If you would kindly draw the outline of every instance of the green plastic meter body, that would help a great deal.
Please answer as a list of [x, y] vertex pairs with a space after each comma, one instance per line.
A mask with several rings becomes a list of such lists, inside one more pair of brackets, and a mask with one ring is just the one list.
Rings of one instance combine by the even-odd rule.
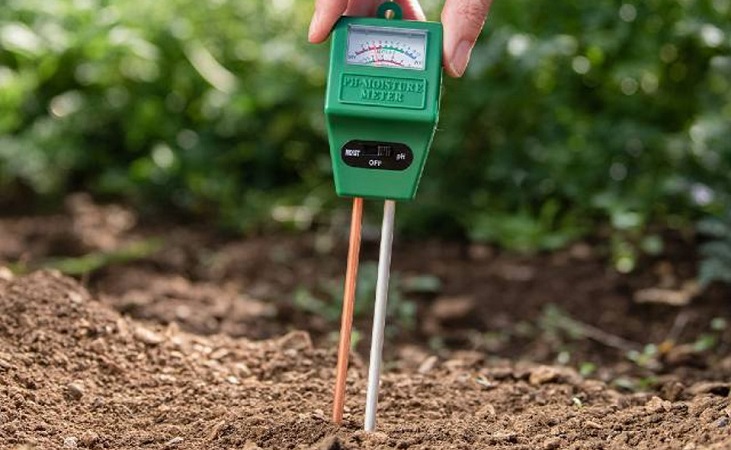
[[332, 31], [331, 55], [325, 104], [325, 112], [336, 191], [338, 195], [379, 199], [410, 200], [414, 198], [428, 154], [438, 119], [442, 72], [442, 27], [440, 23], [399, 20], [401, 12], [396, 3], [387, 2], [379, 9], [379, 15], [389, 9], [395, 9], [396, 19], [356, 17], [342, 17]]

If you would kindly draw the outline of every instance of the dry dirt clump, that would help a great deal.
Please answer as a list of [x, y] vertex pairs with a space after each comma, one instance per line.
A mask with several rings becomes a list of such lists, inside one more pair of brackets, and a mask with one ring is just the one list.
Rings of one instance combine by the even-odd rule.
[[4, 270], [0, 286], [0, 448], [5, 449], [254, 449], [467, 449], [500, 448], [523, 449], [597, 448], [685, 449], [731, 448], [729, 385], [717, 382], [674, 390], [672, 399], [648, 394], [620, 394], [599, 381], [585, 380], [568, 368], [525, 364], [487, 365], [483, 356], [466, 353], [444, 362], [431, 358], [420, 371], [384, 374], [377, 434], [360, 432], [365, 385], [363, 364], [354, 356], [344, 426], [336, 427], [328, 419], [335, 354], [330, 350], [314, 348], [307, 333], [295, 331], [277, 339], [258, 342], [218, 335], [204, 337], [179, 331], [174, 322], [164, 328], [132, 320], [93, 299], [73, 280], [47, 270], [16, 278]]

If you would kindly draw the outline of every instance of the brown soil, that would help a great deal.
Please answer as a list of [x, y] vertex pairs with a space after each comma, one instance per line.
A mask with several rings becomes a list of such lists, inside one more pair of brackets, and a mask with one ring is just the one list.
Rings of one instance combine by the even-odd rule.
[[[293, 299], [298, 288], [323, 296], [323, 283], [340, 280], [344, 256], [343, 229], [302, 236], [226, 240], [192, 228], [135, 225], [134, 214], [118, 206], [98, 207], [84, 197], [71, 198], [64, 216], [0, 219], [0, 260], [19, 270], [46, 265], [52, 257], [111, 251], [144, 238], [163, 237], [163, 249], [141, 259], [108, 266], [75, 280], [46, 269], [19, 276], [0, 266], [0, 448], [18, 449], [41, 448], [341, 449], [558, 448], [731, 448], [729, 329], [719, 319], [729, 321], [728, 290], [718, 286], [694, 296], [686, 306], [637, 302], [649, 288], [677, 292], [693, 275], [693, 258], [687, 256], [687, 242], [676, 243], [660, 258], [644, 261], [640, 271], [627, 277], [609, 271], [600, 247], [581, 245], [564, 252], [528, 258], [502, 254], [486, 247], [436, 243], [396, 243], [393, 269], [402, 278], [402, 294], [417, 306], [412, 329], [394, 317], [380, 399], [378, 433], [361, 432], [365, 389], [367, 333], [352, 358], [345, 423], [339, 428], [328, 422], [335, 357], [332, 339], [338, 325], [322, 315], [304, 311]], [[407, 282], [425, 274], [440, 278], [442, 287], [418, 290]], [[376, 242], [365, 242], [362, 261], [375, 260]], [[360, 330], [368, 330], [367, 312], [355, 323]], [[632, 362], [626, 355], [631, 350], [640, 350]]]

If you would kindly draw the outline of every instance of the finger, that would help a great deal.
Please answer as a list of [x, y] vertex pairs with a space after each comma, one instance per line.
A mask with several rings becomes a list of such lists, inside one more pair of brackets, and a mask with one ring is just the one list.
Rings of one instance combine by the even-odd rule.
[[344, 14], [348, 16], [362, 17], [366, 17], [374, 15], [376, 8], [376, 0], [350, 0], [347, 8]]
[[444, 44], [444, 66], [449, 76], [459, 77], [463, 74], [469, 61], [472, 49], [481, 31], [491, 4], [491, 0], [447, 0], [441, 17], [445, 29]]
[[[318, 43], [322, 42], [326, 39], [335, 23], [342, 15], [365, 17], [373, 16], [381, 0], [316, 0], [315, 11], [310, 26], [308, 34], [308, 40], [312, 43]], [[402, 8], [404, 14], [404, 18], [408, 20], [418, 20], [422, 21], [426, 20], [424, 13], [418, 0], [399, 0], [397, 1]]]
[[328, 36], [332, 27], [345, 11], [348, 4], [348, 0], [316, 0], [315, 7], [315, 11], [308, 32], [308, 40], [312, 43], [319, 43], [324, 41]]

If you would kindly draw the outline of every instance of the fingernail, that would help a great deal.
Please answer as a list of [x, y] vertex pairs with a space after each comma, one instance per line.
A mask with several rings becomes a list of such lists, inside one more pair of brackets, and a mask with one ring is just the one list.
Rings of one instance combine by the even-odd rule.
[[470, 58], [472, 47], [469, 41], [465, 40], [461, 40], [457, 45], [450, 62], [450, 66], [452, 71], [458, 76], [462, 76], [465, 71]]
[[312, 38], [313, 32], [319, 19], [319, 14], [317, 9], [316, 8], [309, 27], [308, 34], [308, 40], [312, 41]]

